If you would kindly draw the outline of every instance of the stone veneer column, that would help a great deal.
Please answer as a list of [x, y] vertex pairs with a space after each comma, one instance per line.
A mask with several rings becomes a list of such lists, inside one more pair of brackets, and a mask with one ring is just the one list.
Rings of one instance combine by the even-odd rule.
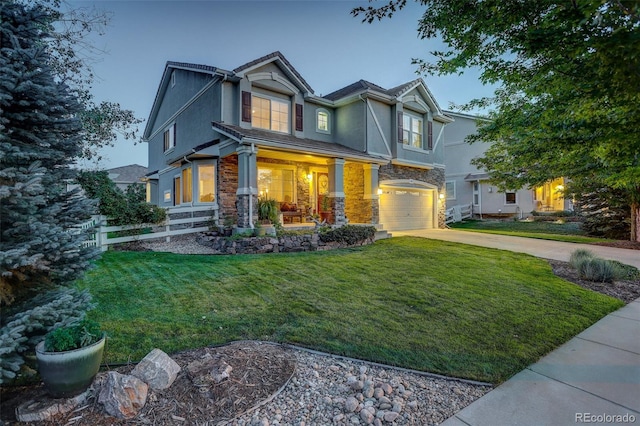
[[327, 160], [329, 179], [329, 192], [328, 196], [330, 200], [334, 220], [334, 224], [340, 226], [346, 224], [345, 207], [344, 178], [344, 169], [345, 159], [335, 158], [333, 159]]
[[257, 185], [257, 148], [248, 146], [241, 146], [237, 149], [238, 159], [238, 188], [236, 192], [236, 206], [238, 218], [238, 224], [239, 232], [244, 229], [251, 228], [253, 223], [257, 220], [257, 196], [258, 192]]
[[378, 195], [379, 182], [378, 173], [380, 166], [379, 164], [363, 164], [364, 174], [364, 198], [371, 200], [371, 209], [372, 213], [371, 222], [373, 224], [379, 224], [379, 193]]

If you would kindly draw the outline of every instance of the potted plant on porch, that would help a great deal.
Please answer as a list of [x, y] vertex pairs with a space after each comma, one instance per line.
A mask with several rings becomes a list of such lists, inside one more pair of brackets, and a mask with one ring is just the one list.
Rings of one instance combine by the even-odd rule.
[[322, 221], [326, 223], [333, 223], [333, 214], [331, 210], [331, 203], [329, 198], [327, 194], [323, 195], [322, 195], [320, 215]]
[[106, 335], [101, 329], [98, 323], [89, 319], [84, 319], [77, 324], [58, 328], [48, 333], [43, 341], [36, 346], [36, 357], [38, 365], [38, 371], [50, 395], [56, 398], [75, 396], [89, 387], [100, 368], [106, 339]]
[[278, 223], [279, 203], [274, 199], [269, 199], [265, 197], [259, 197], [257, 205], [258, 218], [260, 225], [258, 229], [266, 235], [276, 235], [275, 225]]

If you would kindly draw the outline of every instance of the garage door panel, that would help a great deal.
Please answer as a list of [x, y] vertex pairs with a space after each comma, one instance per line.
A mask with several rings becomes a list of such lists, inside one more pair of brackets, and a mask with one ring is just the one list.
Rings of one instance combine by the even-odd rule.
[[410, 188], [405, 189], [395, 188], [390, 188], [382, 192], [380, 200], [380, 218], [384, 228], [391, 231], [396, 230], [406, 230], [432, 228], [433, 218], [433, 190], [422, 190]]

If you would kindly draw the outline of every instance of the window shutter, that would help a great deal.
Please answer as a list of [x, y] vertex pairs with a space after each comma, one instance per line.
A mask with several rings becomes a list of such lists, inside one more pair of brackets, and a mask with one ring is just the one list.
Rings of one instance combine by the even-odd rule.
[[251, 122], [251, 92], [243, 91], [242, 92], [242, 121], [245, 122]]
[[296, 104], [295, 113], [295, 130], [298, 131], [303, 131], [303, 105], [301, 104]]
[[428, 150], [432, 150], [433, 148], [433, 130], [432, 121], [428, 121], [427, 124], [427, 142]]
[[397, 119], [398, 135], [398, 139], [397, 143], [402, 143], [403, 141], [403, 114], [401, 111], [397, 113]]

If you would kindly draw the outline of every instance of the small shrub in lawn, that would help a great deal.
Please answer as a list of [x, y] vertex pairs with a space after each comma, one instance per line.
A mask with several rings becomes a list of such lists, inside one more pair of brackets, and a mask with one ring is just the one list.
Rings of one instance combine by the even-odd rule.
[[579, 249], [572, 252], [569, 261], [570, 265], [575, 269], [578, 269], [579, 265], [583, 263], [585, 260], [592, 259], [596, 257], [594, 253], [588, 250], [584, 249]]
[[370, 226], [363, 226], [348, 225], [333, 229], [319, 234], [322, 242], [337, 242], [351, 245], [373, 238], [377, 228]]

